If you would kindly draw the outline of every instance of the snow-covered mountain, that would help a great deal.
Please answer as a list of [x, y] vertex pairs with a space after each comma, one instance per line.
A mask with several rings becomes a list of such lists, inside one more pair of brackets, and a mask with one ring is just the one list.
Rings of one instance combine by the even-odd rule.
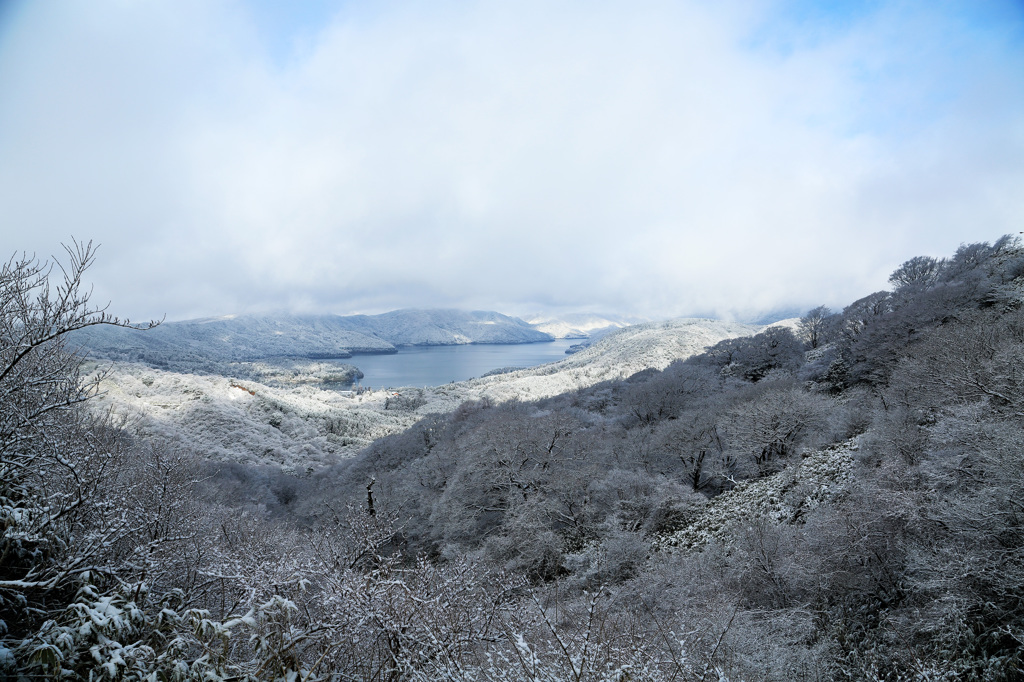
[[74, 334], [72, 342], [83, 346], [95, 357], [141, 361], [158, 366], [191, 362], [241, 362], [276, 357], [324, 358], [343, 358], [355, 353], [394, 353], [397, 346], [420, 345], [452, 345], [476, 343], [526, 343], [552, 340], [552, 336], [533, 328], [522, 320], [494, 312], [446, 310], [400, 310], [378, 315], [240, 315], [166, 323], [146, 332], [103, 326], [88, 328]]
[[642, 323], [648, 321], [641, 318], [613, 315], [585, 313], [578, 313], [553, 316], [538, 314], [528, 316], [524, 318], [534, 329], [551, 335], [556, 338], [585, 338], [593, 336], [596, 331], [612, 329]]
[[359, 315], [340, 318], [349, 329], [384, 340], [396, 346], [458, 345], [472, 343], [495, 344], [540, 342], [553, 340], [553, 335], [537, 330], [521, 319], [490, 311], [432, 310], [404, 309], [377, 315]]

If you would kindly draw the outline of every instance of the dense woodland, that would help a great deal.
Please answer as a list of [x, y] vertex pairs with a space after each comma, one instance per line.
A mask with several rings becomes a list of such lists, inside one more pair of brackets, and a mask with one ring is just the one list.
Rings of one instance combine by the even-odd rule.
[[301, 476], [258, 466], [218, 464], [88, 408], [93, 390], [63, 340], [70, 330], [98, 324], [124, 324], [91, 305], [82, 279], [94, 255], [88, 246], [72, 248], [62, 271], [27, 257], [7, 262], [0, 274], [0, 674], [16, 679], [292, 680], [1024, 680], [1024, 248], [1009, 236], [997, 242], [965, 245], [947, 259], [913, 258], [891, 274], [891, 291], [873, 293], [836, 312], [817, 307], [802, 318], [797, 334], [781, 327], [721, 343], [670, 366], [535, 402], [469, 402], [369, 445], [357, 456]]

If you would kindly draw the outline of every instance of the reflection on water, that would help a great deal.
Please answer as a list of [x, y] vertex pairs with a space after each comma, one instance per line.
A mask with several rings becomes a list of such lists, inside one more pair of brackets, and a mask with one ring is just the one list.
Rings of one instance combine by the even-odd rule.
[[433, 386], [474, 378], [494, 370], [509, 367], [530, 367], [567, 358], [564, 351], [571, 345], [580, 343], [580, 339], [563, 339], [550, 342], [523, 344], [481, 344], [400, 348], [397, 354], [377, 355], [357, 355], [350, 359], [337, 362], [356, 365], [365, 375], [358, 385], [376, 388], [412, 386], [416, 387]]

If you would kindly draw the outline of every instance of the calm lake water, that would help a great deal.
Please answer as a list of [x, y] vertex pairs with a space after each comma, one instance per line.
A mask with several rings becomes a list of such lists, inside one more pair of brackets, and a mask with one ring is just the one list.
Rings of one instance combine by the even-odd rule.
[[582, 339], [563, 339], [550, 342], [519, 344], [481, 344], [400, 348], [397, 354], [383, 355], [357, 355], [341, 362], [354, 365], [365, 374], [359, 385], [370, 387], [435, 386], [477, 377], [496, 369], [507, 367], [530, 367], [567, 358], [565, 351], [571, 345], [581, 343]]

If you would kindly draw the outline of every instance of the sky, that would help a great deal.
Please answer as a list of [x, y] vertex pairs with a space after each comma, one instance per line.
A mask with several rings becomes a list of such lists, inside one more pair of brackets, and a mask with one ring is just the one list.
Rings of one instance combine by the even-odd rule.
[[54, 256], [73, 238], [101, 244], [89, 277], [95, 300], [134, 320], [280, 311], [350, 314], [423, 306], [495, 310], [512, 314], [602, 312], [650, 317], [709, 316], [746, 321], [823, 304], [837, 309], [886, 285], [889, 272], [914, 255], [950, 256], [958, 246], [1024, 230], [1024, 2], [1014, 1], [602, 0], [411, 0], [274, 2], [270, 0], [0, 0], [0, 255]]

